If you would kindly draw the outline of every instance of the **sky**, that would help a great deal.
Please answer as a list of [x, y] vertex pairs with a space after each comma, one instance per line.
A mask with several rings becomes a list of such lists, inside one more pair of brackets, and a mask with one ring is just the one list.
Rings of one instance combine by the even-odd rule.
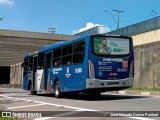
[[[55, 34], [67, 34], [71, 35], [82, 31], [95, 26], [102, 25], [107, 27], [108, 31], [111, 31], [117, 29], [117, 17], [118, 15], [116, 11], [115, 13], [112, 9], [124, 11], [124, 13], [120, 13], [120, 28], [134, 24], [143, 21], [150, 19], [154, 17], [160, 16], [160, 0], [0, 0], [0, 18], [4, 18], [0, 22], [0, 29], [6, 29], [17, 30], [37, 32], [41, 32], [48, 33], [48, 28], [56, 28]], [[105, 13], [105, 10], [110, 11]]]

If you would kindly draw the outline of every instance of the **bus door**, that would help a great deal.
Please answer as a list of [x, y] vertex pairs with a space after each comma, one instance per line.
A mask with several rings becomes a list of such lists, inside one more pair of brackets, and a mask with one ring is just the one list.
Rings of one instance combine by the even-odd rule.
[[36, 80], [37, 76], [37, 56], [34, 56], [33, 59], [33, 89], [36, 90], [37, 90], [37, 86], [36, 88], [37, 84], [37, 78]]
[[24, 64], [23, 62], [24, 67], [23, 78], [23, 89], [25, 90], [29, 90], [28, 79], [28, 65], [29, 63], [28, 58], [27, 56], [24, 60]]
[[31, 85], [33, 86], [34, 85], [33, 80], [33, 56], [30, 56], [29, 59], [28, 72], [28, 88], [30, 91]]
[[45, 90], [50, 91], [51, 89], [51, 84], [52, 84], [50, 80], [51, 72], [51, 63], [52, 59], [51, 61], [52, 57], [52, 52], [49, 52], [45, 54], [45, 67], [44, 74], [45, 72], [44, 79], [44, 86]]

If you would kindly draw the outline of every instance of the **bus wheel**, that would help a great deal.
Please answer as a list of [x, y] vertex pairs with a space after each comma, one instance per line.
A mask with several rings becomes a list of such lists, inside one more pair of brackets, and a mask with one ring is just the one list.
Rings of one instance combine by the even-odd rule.
[[62, 93], [61, 92], [60, 85], [59, 81], [56, 81], [55, 86], [55, 96], [56, 98], [60, 98]]
[[37, 91], [33, 90], [33, 88], [31, 84], [30, 91], [31, 95], [36, 95], [37, 93]]

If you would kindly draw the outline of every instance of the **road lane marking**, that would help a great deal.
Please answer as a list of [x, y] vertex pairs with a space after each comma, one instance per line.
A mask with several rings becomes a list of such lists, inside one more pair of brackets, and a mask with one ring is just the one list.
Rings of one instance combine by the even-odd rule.
[[44, 104], [37, 104], [33, 105], [29, 105], [23, 106], [12, 107], [6, 108], [9, 109], [16, 109], [20, 108], [31, 107], [35, 106], [46, 105]]
[[155, 119], [147, 118], [143, 117], [127, 117], [130, 118], [140, 120], [157, 120]]
[[16, 98], [14, 99], [26, 101], [28, 102], [31, 102], [33, 100], [29, 100], [20, 98]]
[[[68, 106], [64, 105], [57, 104], [44, 102], [31, 100], [19, 98], [12, 97], [12, 98], [25, 101], [31, 101], [36, 103], [43, 104], [50, 105], [58, 107], [63, 107], [77, 110], [84, 111], [99, 111], [97, 110], [89, 109], [77, 107]], [[9, 96], [1, 95], [0, 96], [2, 96], [7, 98], [11, 98]]]
[[43, 104], [50, 105], [58, 107], [64, 106], [63, 107], [77, 110], [84, 111], [99, 111], [97, 110], [89, 109], [77, 107], [75, 107], [63, 105], [50, 103], [37, 101], [32, 101], [34, 102]]
[[[44, 102], [31, 100], [19, 98], [12, 97], [12, 98], [25, 101], [31, 101], [37, 103], [39, 103], [41, 105], [50, 105], [58, 107], [62, 107], [63, 105], [63, 107], [73, 109], [77, 111], [96, 111], [100, 112], [100, 110], [89, 109], [77, 107], [68, 106], [64, 105], [56, 104]], [[125, 117], [128, 118], [142, 120], [155, 120], [157, 119], [153, 119], [144, 117]], [[48, 118], [44, 117], [44, 119], [41, 120], [49, 120], [47, 119], [55, 118], [53, 117], [46, 117]], [[0, 96], [2, 96], [7, 98], [11, 98], [9, 96], [1, 95]], [[40, 120], [42, 119], [40, 119], [39, 117], [39, 120]]]
[[56, 118], [58, 117], [42, 117], [40, 118], [36, 118], [33, 120], [46, 120]]

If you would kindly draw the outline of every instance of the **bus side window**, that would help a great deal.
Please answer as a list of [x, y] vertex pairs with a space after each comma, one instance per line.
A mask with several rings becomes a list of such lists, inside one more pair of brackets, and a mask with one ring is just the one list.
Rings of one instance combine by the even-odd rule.
[[60, 66], [61, 64], [61, 63], [60, 59], [54, 59], [54, 66]]
[[68, 65], [70, 65], [74, 63], [76, 64], [78, 63], [82, 63], [84, 59], [85, 47], [85, 41], [79, 41], [81, 42], [77, 42], [73, 44], [72, 44], [53, 50], [53, 66]]
[[72, 44], [71, 44], [69, 45], [68, 45], [62, 48], [63, 52], [62, 53], [62, 65], [68, 65], [72, 64]]
[[61, 61], [61, 56], [62, 52], [61, 48], [57, 48], [59, 49], [53, 50], [53, 63], [52, 61], [53, 65], [54, 66], [60, 66], [62, 62]]
[[84, 58], [84, 53], [77, 53], [79, 54], [74, 54], [73, 57], [73, 63], [82, 63]]
[[62, 57], [62, 65], [70, 65], [72, 62], [72, 55], [70, 55]]
[[85, 41], [81, 41], [77, 43], [75, 43], [73, 49], [74, 47], [73, 54], [73, 63], [75, 64], [82, 63], [84, 59], [85, 47]]
[[29, 57], [29, 59], [28, 70], [31, 71], [33, 70], [33, 56]]
[[38, 69], [44, 69], [44, 54], [40, 54], [38, 57]]
[[73, 47], [74, 48], [73, 51], [75, 53], [81, 52], [85, 50], [85, 41], [81, 41], [79, 42], [74, 44]]
[[24, 59], [24, 71], [28, 71], [28, 63], [29, 65], [28, 61], [28, 57]]

